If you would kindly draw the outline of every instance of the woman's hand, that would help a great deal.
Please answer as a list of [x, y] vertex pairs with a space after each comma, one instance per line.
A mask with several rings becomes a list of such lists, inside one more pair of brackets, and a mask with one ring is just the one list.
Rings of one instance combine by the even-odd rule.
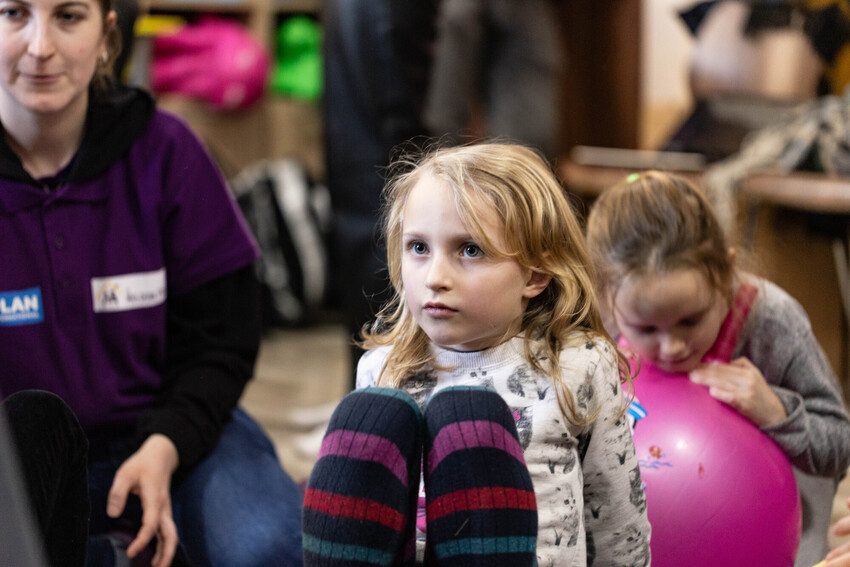
[[141, 447], [122, 464], [117, 471], [108, 496], [107, 513], [110, 517], [117, 518], [123, 512], [128, 495], [132, 493], [139, 497], [143, 511], [141, 528], [127, 550], [127, 554], [131, 559], [147, 546], [153, 537], [157, 537], [157, 545], [152, 567], [168, 567], [173, 559], [177, 542], [177, 533], [172, 514], [170, 495], [170, 479], [180, 460], [175, 446], [171, 440], [160, 434], [153, 434], [145, 440]]
[[730, 405], [759, 426], [764, 427], [779, 423], [788, 416], [780, 399], [770, 387], [762, 374], [748, 359], [741, 357], [727, 364], [714, 362], [702, 365], [690, 372], [690, 379], [695, 383], [707, 386], [712, 397]]

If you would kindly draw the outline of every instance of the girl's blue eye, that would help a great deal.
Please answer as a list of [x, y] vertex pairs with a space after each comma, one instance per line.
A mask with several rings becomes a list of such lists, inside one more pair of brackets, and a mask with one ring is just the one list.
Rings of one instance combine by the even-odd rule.
[[408, 247], [413, 253], [418, 255], [423, 254], [427, 252], [427, 247], [424, 242], [418, 241], [414, 241], [410, 243], [409, 242]]
[[480, 247], [474, 244], [467, 244], [463, 246], [463, 255], [467, 257], [476, 257], [483, 256], [484, 254]]

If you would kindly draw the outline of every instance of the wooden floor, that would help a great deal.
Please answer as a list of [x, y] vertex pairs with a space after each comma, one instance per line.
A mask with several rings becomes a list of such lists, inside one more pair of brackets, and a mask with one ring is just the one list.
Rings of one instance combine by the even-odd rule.
[[[255, 379], [250, 384], [243, 398], [243, 407], [251, 414], [256, 417], [273, 440], [284, 468], [298, 482], [305, 481], [309, 476], [327, 419], [327, 410], [347, 393], [349, 385], [347, 336], [342, 327], [330, 324], [299, 330], [277, 330], [267, 336], [262, 346]], [[850, 477], [841, 484], [833, 506], [833, 519], [847, 514], [846, 501], [850, 494]], [[831, 545], [842, 543], [831, 537]]]
[[273, 332], [267, 336], [262, 345], [254, 379], [250, 382], [242, 400], [243, 408], [258, 420], [273, 440], [284, 468], [298, 483], [306, 480], [314, 463], [314, 454], [302, 446], [311, 440], [311, 436], [320, 438], [326, 424], [322, 411], [315, 411], [316, 418], [311, 425], [310, 420], [296, 419], [301, 413], [310, 416], [312, 408], [320, 409], [338, 401], [348, 392], [349, 378], [347, 337], [341, 326], [329, 325], [294, 331], [281, 330]]

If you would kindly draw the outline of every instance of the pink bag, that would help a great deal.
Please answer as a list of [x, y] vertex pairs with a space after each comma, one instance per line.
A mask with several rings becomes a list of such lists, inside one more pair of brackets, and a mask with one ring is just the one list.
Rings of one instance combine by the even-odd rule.
[[175, 33], [159, 36], [154, 39], [153, 58], [151, 69], [151, 86], [156, 93], [178, 93], [207, 101], [216, 108], [224, 110], [248, 107], [261, 98], [264, 92], [270, 66], [270, 58], [263, 45], [251, 36], [238, 22], [206, 16], [194, 24], [187, 25]]

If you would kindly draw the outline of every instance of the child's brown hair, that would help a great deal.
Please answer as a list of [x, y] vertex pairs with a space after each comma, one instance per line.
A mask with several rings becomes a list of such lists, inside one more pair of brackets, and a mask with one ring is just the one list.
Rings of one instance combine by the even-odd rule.
[[683, 177], [658, 171], [648, 171], [640, 174], [634, 174], [604, 192], [593, 205], [588, 217], [586, 230], [588, 250], [598, 278], [598, 289], [606, 308], [610, 311], [620, 283], [628, 276], [652, 273], [665, 273], [682, 268], [695, 269], [704, 275], [711, 286], [719, 291], [727, 298], [731, 297], [735, 272], [734, 261], [724, 233], [707, 199], [698, 188]]

